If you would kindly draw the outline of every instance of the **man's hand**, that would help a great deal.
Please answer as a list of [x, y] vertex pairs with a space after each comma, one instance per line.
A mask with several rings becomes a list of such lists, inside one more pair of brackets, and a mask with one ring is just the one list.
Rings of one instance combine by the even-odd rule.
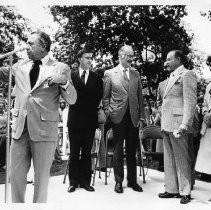
[[48, 85], [51, 86], [51, 85], [57, 83], [55, 84], [65, 85], [67, 82], [67, 78], [63, 75], [56, 74], [54, 75], [53, 75], [49, 77], [48, 78]]
[[182, 124], [179, 126], [178, 133], [182, 135], [186, 134], [188, 130], [188, 126], [186, 125]]
[[203, 120], [208, 127], [211, 125], [211, 113], [206, 113], [203, 118]]
[[146, 123], [145, 119], [140, 119], [137, 125], [137, 127], [139, 127], [140, 131], [146, 124]]

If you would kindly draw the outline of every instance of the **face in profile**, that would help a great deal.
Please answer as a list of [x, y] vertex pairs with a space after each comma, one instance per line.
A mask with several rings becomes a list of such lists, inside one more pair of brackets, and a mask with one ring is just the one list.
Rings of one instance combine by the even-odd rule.
[[165, 67], [167, 71], [171, 72], [175, 70], [179, 65], [180, 61], [178, 57], [177, 59], [175, 56], [175, 52], [173, 51], [171, 52], [169, 52], [167, 56], [166, 61], [164, 64]]
[[40, 40], [40, 36], [37, 34], [32, 34], [29, 38], [27, 42], [29, 46], [29, 49], [28, 47], [27, 52], [29, 59], [34, 60], [41, 60], [47, 53], [47, 51], [46, 51], [44, 46], [41, 44]]

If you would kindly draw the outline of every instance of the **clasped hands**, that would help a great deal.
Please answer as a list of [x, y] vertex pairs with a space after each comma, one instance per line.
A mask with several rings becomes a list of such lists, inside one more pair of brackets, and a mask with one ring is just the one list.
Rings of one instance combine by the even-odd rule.
[[186, 134], [188, 130], [188, 126], [184, 124], [181, 124], [178, 129], [179, 130], [174, 130], [173, 134], [175, 138], [180, 138], [181, 136]]
[[208, 127], [211, 127], [211, 113], [208, 112], [204, 115], [203, 120]]

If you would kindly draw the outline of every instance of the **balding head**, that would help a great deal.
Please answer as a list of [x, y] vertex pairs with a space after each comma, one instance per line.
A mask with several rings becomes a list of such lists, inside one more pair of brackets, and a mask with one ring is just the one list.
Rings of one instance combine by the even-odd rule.
[[126, 68], [130, 67], [134, 57], [134, 52], [132, 46], [128, 45], [125, 45], [121, 47], [118, 53], [119, 57], [120, 64], [125, 68]]

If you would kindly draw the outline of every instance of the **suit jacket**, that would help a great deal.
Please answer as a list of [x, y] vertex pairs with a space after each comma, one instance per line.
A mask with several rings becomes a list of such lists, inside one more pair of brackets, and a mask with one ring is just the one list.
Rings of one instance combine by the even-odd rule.
[[181, 68], [177, 75], [174, 76], [170, 83], [166, 85], [163, 95], [163, 98], [161, 110], [161, 129], [166, 131], [171, 132], [178, 129], [181, 124], [184, 124], [188, 126], [190, 133], [192, 130], [192, 125], [196, 106], [197, 100], [197, 80], [196, 76], [194, 72], [186, 69], [182, 65]]
[[129, 104], [131, 118], [134, 126], [136, 127], [138, 123], [140, 118], [145, 118], [143, 101], [141, 80], [139, 73], [133, 69], [130, 69], [129, 74], [129, 90], [128, 90], [119, 65], [112, 69], [105, 71], [104, 78], [104, 88], [103, 105], [106, 115], [109, 116], [112, 122], [117, 124], [121, 122]]
[[87, 80], [86, 85], [84, 84], [80, 78], [79, 74], [79, 70], [76, 71], [71, 73], [71, 77], [78, 96], [75, 104], [70, 106], [69, 107], [68, 122], [67, 124], [69, 128], [73, 130], [76, 129], [78, 130], [83, 129], [96, 128], [97, 124], [97, 119], [98, 115], [97, 113], [99, 104], [102, 98], [103, 92], [103, 82], [99, 75], [92, 71], [89, 72], [89, 75]]
[[[34, 87], [31, 89], [30, 79], [29, 74], [31, 69], [32, 63], [30, 60], [21, 60], [13, 66], [13, 73], [15, 77], [15, 101], [14, 108], [12, 111], [12, 137], [16, 139], [20, 138], [24, 128], [25, 121], [27, 115], [27, 126], [30, 137], [33, 141], [58, 141], [58, 125], [59, 117], [58, 104], [60, 95], [63, 95], [66, 101], [70, 103], [74, 103], [77, 97], [76, 92], [74, 88], [71, 84], [70, 71], [69, 67], [66, 64], [58, 62], [50, 58], [49, 58], [45, 64], [45, 65], [40, 66], [40, 71], [38, 79]], [[68, 85], [66, 91], [62, 89], [59, 84], [54, 84], [48, 87], [47, 77], [56, 74], [62, 77], [69, 78], [70, 81]], [[7, 81], [8, 79], [9, 72], [8, 68], [0, 68], [0, 81]]]
[[[210, 112], [211, 108], [211, 96], [210, 92], [211, 88], [211, 83], [209, 83], [206, 88], [206, 93], [205, 91], [204, 99], [202, 107], [202, 113], [204, 116], [205, 112]], [[205, 122], [203, 120], [202, 124], [201, 133], [203, 135], [205, 135], [207, 128], [207, 126]]]
[[156, 107], [158, 110], [159, 111], [161, 111], [161, 107], [162, 103], [165, 90], [168, 80], [167, 79], [159, 83], [157, 92]]

